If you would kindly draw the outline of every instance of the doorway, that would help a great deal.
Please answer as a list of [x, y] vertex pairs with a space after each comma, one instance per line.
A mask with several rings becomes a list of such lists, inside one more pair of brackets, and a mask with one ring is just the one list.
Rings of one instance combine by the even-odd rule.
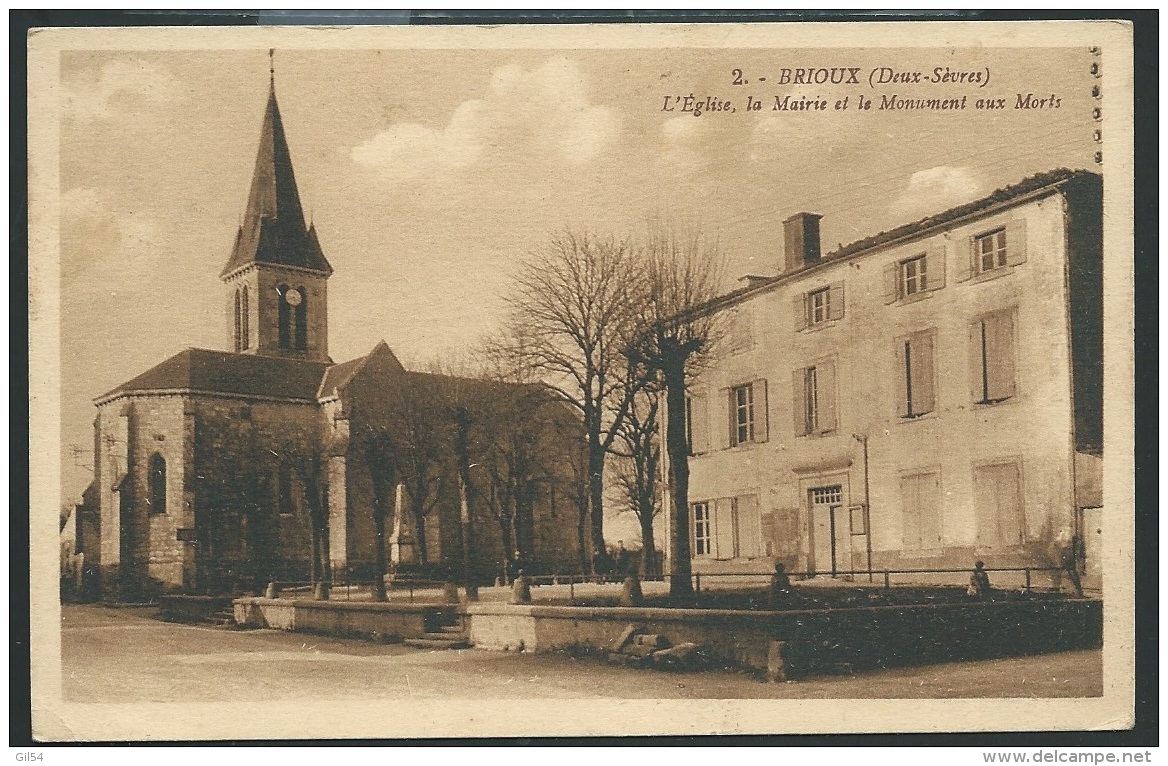
[[837, 484], [812, 488], [808, 491], [810, 528], [810, 553], [808, 571], [817, 575], [823, 574], [835, 577], [840, 570], [850, 567], [850, 533], [848, 517], [843, 502], [842, 485]]

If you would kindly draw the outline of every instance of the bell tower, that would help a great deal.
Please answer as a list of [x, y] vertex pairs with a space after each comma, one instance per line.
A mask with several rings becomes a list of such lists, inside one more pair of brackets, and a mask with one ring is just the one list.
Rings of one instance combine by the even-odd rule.
[[230, 347], [238, 353], [288, 357], [330, 362], [327, 344], [327, 281], [333, 271], [319, 244], [315, 227], [306, 224], [275, 92], [273, 65], [268, 97], [246, 212], [230, 257], [220, 276], [227, 288], [227, 325]]

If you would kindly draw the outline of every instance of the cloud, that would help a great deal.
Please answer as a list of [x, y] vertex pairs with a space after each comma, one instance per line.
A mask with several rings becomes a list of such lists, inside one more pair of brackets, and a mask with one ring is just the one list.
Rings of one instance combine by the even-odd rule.
[[497, 166], [578, 165], [595, 159], [609, 147], [619, 132], [619, 120], [614, 110], [589, 102], [587, 81], [576, 63], [564, 58], [553, 58], [531, 71], [510, 63], [494, 71], [486, 92], [480, 98], [464, 101], [454, 109], [445, 127], [433, 127], [415, 123], [396, 123], [353, 148], [350, 155], [355, 162], [395, 179], [410, 179], [491, 164]]
[[656, 163], [659, 174], [678, 174], [687, 175], [700, 170], [706, 166], [712, 158], [706, 142], [713, 131], [711, 120], [696, 119], [691, 116], [678, 116], [666, 120], [661, 124], [660, 149], [656, 154]]
[[63, 86], [63, 101], [66, 115], [81, 121], [103, 120], [135, 114], [145, 106], [182, 97], [178, 81], [165, 70], [138, 60], [120, 60], [107, 61], [97, 73], [90, 69], [86, 74], [74, 78]]
[[912, 173], [904, 191], [890, 203], [890, 212], [899, 217], [916, 218], [975, 199], [982, 195], [982, 185], [968, 169], [948, 166], [939, 166]]
[[67, 283], [98, 266], [104, 269], [114, 269], [122, 280], [149, 276], [157, 268], [159, 255], [163, 251], [160, 225], [155, 219], [139, 214], [119, 214], [110, 206], [106, 190], [89, 187], [67, 189], [61, 196], [62, 281]]

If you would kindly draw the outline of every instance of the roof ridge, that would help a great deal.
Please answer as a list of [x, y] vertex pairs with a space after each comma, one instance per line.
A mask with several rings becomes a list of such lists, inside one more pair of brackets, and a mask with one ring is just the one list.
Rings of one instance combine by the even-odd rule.
[[348, 365], [353, 365], [352, 369], [347, 371], [339, 380], [331, 385], [331, 390], [335, 392], [347, 385], [366, 365], [372, 355], [372, 351], [368, 354], [329, 366], [322, 377], [316, 396], [317, 399], [324, 398], [326, 394], [325, 389], [328, 382], [328, 373], [333, 370]]
[[[935, 214], [888, 229], [841, 246], [822, 257], [811, 266], [818, 266], [845, 259], [935, 228], [983, 211], [1076, 179], [1092, 177], [1101, 178], [1100, 174], [1086, 169], [1071, 169], [1063, 167], [1037, 173], [970, 201], [947, 209]], [[742, 297], [806, 272], [806, 267], [766, 277], [755, 277], [746, 285], [718, 296], [693, 311], [701, 311], [731, 303]]]

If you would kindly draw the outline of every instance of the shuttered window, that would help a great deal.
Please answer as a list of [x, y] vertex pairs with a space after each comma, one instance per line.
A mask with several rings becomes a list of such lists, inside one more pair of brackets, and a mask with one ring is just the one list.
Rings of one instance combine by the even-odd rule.
[[914, 418], [935, 411], [934, 339], [935, 330], [925, 330], [896, 340], [898, 416], [902, 418]]
[[1027, 228], [1025, 219], [1010, 221], [1006, 226], [971, 236], [968, 258], [959, 259], [956, 280], [960, 282], [983, 275], [1007, 273], [1009, 267], [1020, 265], [1027, 260]]
[[823, 326], [843, 318], [845, 309], [844, 283], [841, 281], [795, 296], [793, 307], [796, 331], [803, 330], [809, 327]]
[[974, 487], [977, 533], [977, 545], [982, 548], [997, 548], [1018, 546], [1023, 543], [1024, 528], [1019, 465], [1017, 461], [976, 467], [974, 471]]
[[836, 400], [836, 377], [834, 360], [825, 360], [814, 365], [796, 370], [792, 374], [794, 430], [797, 436], [831, 432], [837, 429]]
[[734, 497], [720, 498], [712, 502], [696, 503], [692, 505], [694, 556], [709, 555], [719, 559], [754, 558], [760, 556], [763, 549], [762, 524], [759, 501], [757, 495], [743, 495]]
[[729, 429], [729, 446], [733, 447], [750, 442], [765, 442], [768, 438], [768, 419], [767, 384], [764, 378], [729, 389], [728, 399]]
[[899, 301], [910, 301], [943, 288], [946, 283], [946, 249], [939, 245], [921, 254], [887, 264], [884, 271], [884, 302], [890, 304]]
[[942, 547], [941, 502], [940, 471], [925, 472], [901, 475], [902, 536], [903, 548], [910, 550], [936, 549]]
[[1015, 396], [1014, 308], [985, 315], [970, 325], [970, 349], [972, 377], [971, 386], [974, 402], [988, 404], [1003, 401]]

